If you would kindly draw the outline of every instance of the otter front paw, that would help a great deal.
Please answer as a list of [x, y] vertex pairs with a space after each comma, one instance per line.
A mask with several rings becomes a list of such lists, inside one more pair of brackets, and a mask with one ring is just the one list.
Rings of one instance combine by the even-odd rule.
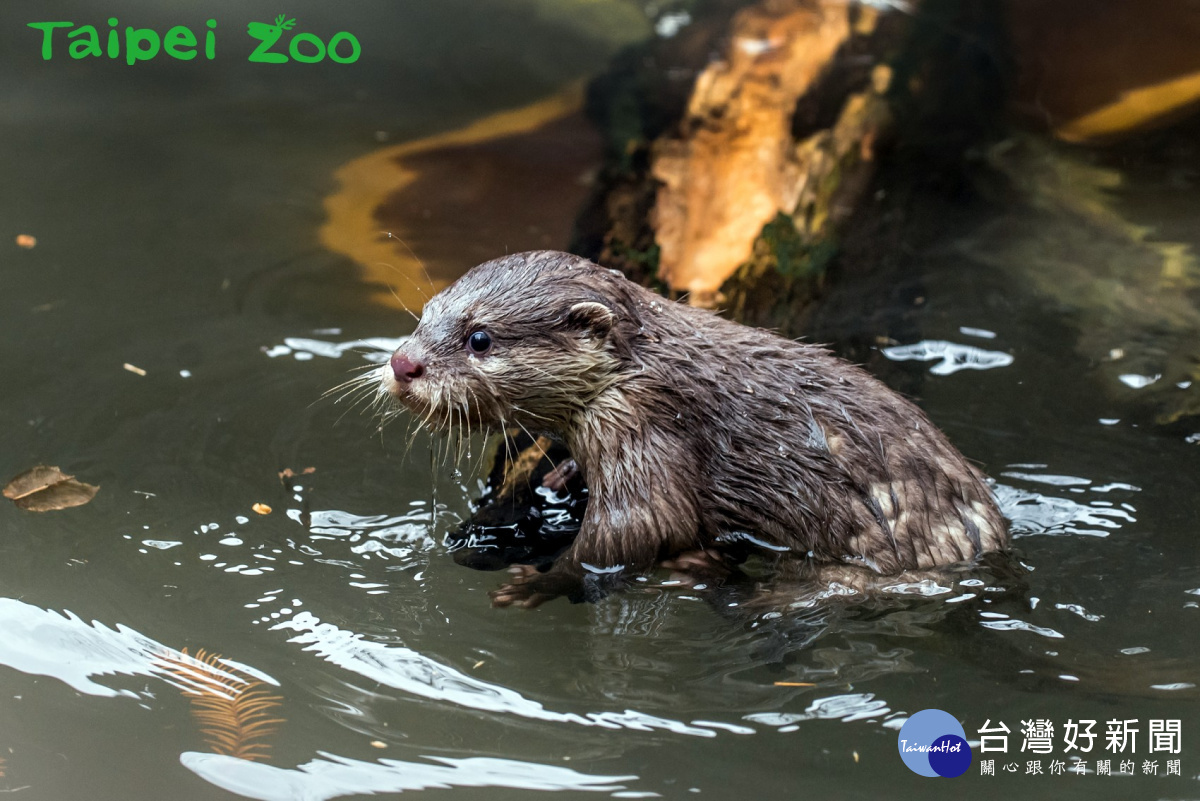
[[528, 565], [513, 565], [508, 569], [514, 578], [513, 582], [505, 585], [489, 593], [493, 607], [501, 608], [515, 606], [530, 609], [534, 608], [549, 600], [557, 597], [558, 593], [538, 591], [537, 581], [544, 576], [533, 567]]
[[672, 571], [671, 578], [690, 586], [700, 583], [719, 582], [729, 578], [734, 569], [734, 564], [726, 554], [716, 549], [695, 549], [678, 553], [673, 558], [663, 561], [660, 566]]

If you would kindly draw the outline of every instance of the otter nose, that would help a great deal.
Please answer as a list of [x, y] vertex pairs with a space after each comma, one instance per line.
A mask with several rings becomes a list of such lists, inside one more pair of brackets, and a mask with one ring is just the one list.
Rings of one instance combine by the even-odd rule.
[[398, 382], [407, 383], [424, 375], [426, 367], [422, 361], [409, 358], [406, 354], [398, 351], [391, 356], [390, 365], [395, 377]]

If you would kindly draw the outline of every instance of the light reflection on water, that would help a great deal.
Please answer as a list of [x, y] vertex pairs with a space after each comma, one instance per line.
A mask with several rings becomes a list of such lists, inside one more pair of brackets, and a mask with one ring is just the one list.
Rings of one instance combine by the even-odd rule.
[[486, 787], [544, 791], [586, 791], [616, 793], [626, 786], [620, 783], [637, 780], [637, 776], [591, 776], [563, 767], [492, 758], [462, 758], [428, 757], [434, 764], [386, 759], [368, 762], [327, 754], [291, 769], [256, 763], [208, 753], [186, 752], [179, 758], [183, 765], [208, 781], [238, 795], [263, 801], [322, 801], [343, 796], [457, 787]]
[[[769, 730], [789, 734], [810, 720], [844, 720], [895, 730], [906, 717], [872, 692], [809, 696], [798, 712], [745, 712], [730, 719], [677, 719], [631, 709], [597, 712], [556, 711], [518, 689], [475, 678], [400, 641], [395, 634], [383, 638], [320, 620], [299, 598], [272, 588], [245, 604], [269, 630], [288, 634], [288, 643], [362, 680], [432, 703], [487, 713], [497, 724], [512, 716], [548, 724], [709, 738]], [[371, 595], [400, 591], [387, 571], [406, 571], [417, 584], [433, 560], [443, 560], [427, 502], [415, 501], [404, 515], [306, 508], [302, 483], [295, 484], [293, 500], [301, 505], [283, 509], [283, 517], [298, 529], [283, 538], [284, 548], [254, 537], [257, 522], [239, 515], [231, 526], [208, 523], [195, 528], [195, 535], [223, 546], [215, 552], [193, 547], [194, 557], [209, 566], [253, 578], [263, 576], [229, 553], [245, 551], [272, 561], [282, 572], [318, 564], [341, 571], [343, 584]], [[591, 776], [521, 761], [444, 760], [442, 766], [392, 760], [370, 762], [326, 755], [292, 769], [233, 763], [226, 757], [186, 752], [182, 764], [216, 784], [252, 798], [331, 797], [349, 793], [450, 785], [560, 788], [614, 791], [619, 783], [637, 778]], [[886, 655], [858, 638], [883, 635], [927, 637], [947, 609], [999, 589], [975, 577], [957, 580], [897, 582], [882, 589], [884, 595], [935, 599], [939, 604], [911, 617], [901, 606], [864, 625], [845, 611], [829, 617], [821, 605], [855, 592], [832, 587], [802, 606], [818, 607], [807, 661], [793, 676], [820, 687], [913, 669], [903, 648]], [[1102, 484], [1083, 477], [1056, 474], [1041, 464], [1019, 464], [999, 474], [1009, 482], [993, 485], [1018, 537], [1072, 534], [1103, 537], [1137, 520], [1130, 499], [1139, 488], [1117, 480]], [[591, 609], [593, 636], [670, 639], [671, 616], [695, 597], [667, 591], [614, 599]], [[1091, 623], [1103, 619], [1066, 598], [1045, 604], [1034, 598], [1023, 610], [977, 611], [978, 626], [990, 632], [1032, 634], [1058, 641], [1067, 637], [1047, 619], [1064, 612]], [[332, 715], [353, 728], [374, 713], [362, 704], [388, 704], [393, 700], [374, 691], [353, 693], [353, 700], [328, 698], [350, 715]], [[764, 629], [785, 629], [794, 622], [768, 610], [753, 617], [750, 631], [763, 644]], [[672, 671], [677, 663], [637, 663], [622, 659], [612, 667], [620, 671]], [[352, 351], [362, 340], [328, 346], [324, 354], [335, 358]], [[443, 528], [460, 519], [451, 505], [441, 510]], [[166, 558], [179, 555], [178, 540], [157, 549]], [[721, 638], [726, 648], [748, 636], [726, 634]], [[701, 654], [703, 647], [681, 643], [683, 653]], [[606, 670], [605, 659], [597, 653], [596, 668]], [[287, 583], [287, 572], [266, 579]], [[141, 672], [136, 664], [125, 666], [126, 672]], [[1077, 500], [1064, 494], [1090, 494]]]
[[[352, 794], [445, 786], [508, 787], [543, 790], [566, 789], [611, 791], [622, 788], [616, 782], [635, 780], [636, 776], [591, 777], [565, 768], [504, 759], [455, 759], [432, 757], [442, 766], [391, 760], [369, 763], [328, 754], [290, 770], [214, 754], [183, 753], [182, 764], [217, 785], [251, 798], [272, 799], [331, 798]], [[28, 674], [53, 677], [88, 695], [133, 698], [149, 709], [157, 696], [150, 690], [116, 689], [92, 680], [97, 677], [149, 677], [179, 684], [163, 666], [163, 659], [188, 660], [187, 656], [124, 625], [110, 627], [94, 620], [90, 625], [71, 612], [55, 613], [12, 599], [0, 598], [0, 628], [7, 634], [0, 642], [0, 663]], [[624, 725], [644, 731], [661, 723], [633, 712], [582, 717], [555, 714], [509, 690], [479, 682], [406, 649], [362, 643], [360, 637], [320, 623], [304, 612], [272, 628], [300, 632], [289, 640], [333, 662], [392, 686], [430, 699], [447, 701], [480, 710], [508, 713], [552, 721], [567, 721], [614, 728]], [[660, 725], [676, 732], [714, 736], [712, 731], [665, 721]], [[277, 686], [278, 681], [251, 666], [236, 662], [241, 671]]]
[[[341, 690], [314, 690], [326, 707], [322, 717], [349, 731], [378, 736], [390, 705], [412, 698], [447, 712], [482, 713], [490, 726], [504, 729], [518, 719], [552, 727], [709, 740], [771, 732], [791, 735], [821, 721], [838, 720], [885, 732], [895, 730], [915, 707], [888, 701], [878, 692], [845, 692], [846, 687], [901, 673], [924, 673], [915, 649], [898, 645], [914, 638], [931, 641], [953, 611], [963, 607], [986, 636], [1029, 637], [1054, 643], [1059, 651], [1081, 636], [1069, 620], [1100, 627], [1108, 619], [1059, 589], [1014, 604], [1001, 585], [975, 577], [895, 582], [871, 599], [835, 587], [788, 610], [714, 610], [711, 600], [685, 591], [641, 589], [585, 609], [590, 653], [581, 656], [594, 671], [570, 706], [608, 698], [625, 703], [603, 711], [556, 710], [536, 679], [516, 673], [500, 681], [483, 680], [424, 651], [423, 645], [469, 621], [472, 614], [451, 605], [437, 608], [443, 622], [436, 623], [427, 596], [456, 592], [438, 585], [459, 575], [439, 543], [441, 533], [462, 519], [470, 491], [462, 486], [432, 514], [430, 502], [411, 499], [405, 512], [312, 508], [307, 475], [291, 479], [290, 504], [269, 517], [239, 515], [186, 526], [183, 536], [148, 530], [125, 537], [139, 558], [182, 567], [189, 564], [247, 580], [245, 597], [228, 599], [247, 612], [245, 622], [285, 636], [289, 645], [338, 671]], [[253, 799], [315, 798], [449, 786], [648, 793], [643, 780], [630, 772], [586, 773], [530, 759], [471, 755], [371, 760], [337, 755], [335, 745], [290, 769], [187, 750], [180, 764], [216, 786]], [[27, 674], [52, 676], [89, 695], [128, 697], [151, 709], [156, 706], [154, 691], [127, 689], [103, 677], [140, 676], [169, 681], [160, 659], [180, 652], [122, 625], [91, 623], [11, 599], [0, 599], [0, 662]], [[1138, 486], [1117, 476], [1100, 481], [1059, 472], [1044, 463], [1019, 463], [1000, 471], [994, 489], [1019, 541], [1036, 537], [1108, 537], [1136, 523]], [[365, 597], [396, 595], [413, 613], [394, 615], [386, 631], [324, 620], [304, 577], [313, 569], [327, 572], [336, 583]], [[710, 699], [700, 715], [663, 715], [687, 698], [687, 679], [672, 684], [683, 664], [693, 668], [695, 687], [722, 686], [725, 697]], [[523, 664], [530, 646], [499, 636], [486, 644], [495, 661]], [[1063, 683], [1086, 683], [1089, 678], [1015, 657], [1018, 673], [1047, 673]], [[534, 615], [492, 617], [493, 625], [535, 629], [550, 624]], [[331, 345], [323, 355], [340, 358], [369, 341], [388, 347], [394, 340], [369, 339]], [[691, 608], [715, 622], [724, 616], [732, 626], [686, 633], [696, 620]], [[1165, 694], [1194, 686], [1186, 680], [1163, 680], [1146, 686]], [[290, 682], [312, 670], [299, 665], [282, 682], [287, 696]], [[244, 669], [278, 686], [282, 681], [251, 665]], [[809, 685], [780, 692], [777, 678]], [[201, 581], [202, 573], [187, 571], [179, 581]], [[1041, 569], [1036, 560], [1022, 564], [1033, 575]]]

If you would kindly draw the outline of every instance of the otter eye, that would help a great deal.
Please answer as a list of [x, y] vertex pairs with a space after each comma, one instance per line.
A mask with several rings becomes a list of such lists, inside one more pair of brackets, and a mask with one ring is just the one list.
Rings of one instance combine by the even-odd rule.
[[471, 333], [467, 340], [467, 346], [471, 353], [482, 356], [489, 352], [492, 346], [492, 340], [490, 336], [487, 332], [481, 330]]

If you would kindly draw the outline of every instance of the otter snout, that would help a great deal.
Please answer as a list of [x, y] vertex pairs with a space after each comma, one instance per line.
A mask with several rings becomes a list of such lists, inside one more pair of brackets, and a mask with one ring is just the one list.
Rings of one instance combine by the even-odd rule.
[[396, 381], [404, 384], [408, 384], [425, 374], [425, 363], [419, 359], [414, 359], [400, 351], [396, 351], [390, 359], [390, 365]]

